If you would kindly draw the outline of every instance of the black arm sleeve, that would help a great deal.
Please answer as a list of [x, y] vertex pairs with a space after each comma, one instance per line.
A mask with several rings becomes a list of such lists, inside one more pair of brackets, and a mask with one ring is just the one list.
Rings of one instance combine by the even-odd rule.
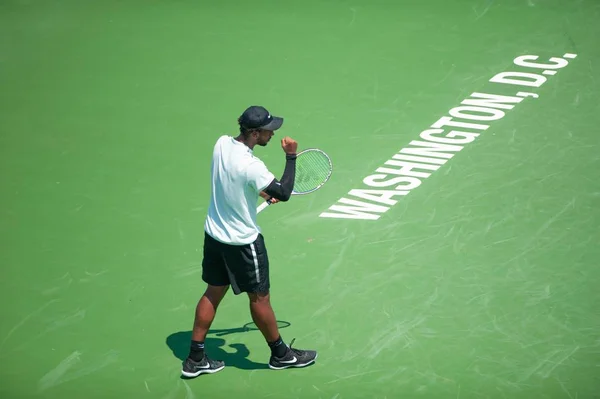
[[289, 200], [294, 186], [295, 176], [296, 154], [292, 155], [286, 154], [286, 162], [284, 172], [280, 181], [274, 179], [264, 191], [266, 193], [270, 196], [284, 202]]

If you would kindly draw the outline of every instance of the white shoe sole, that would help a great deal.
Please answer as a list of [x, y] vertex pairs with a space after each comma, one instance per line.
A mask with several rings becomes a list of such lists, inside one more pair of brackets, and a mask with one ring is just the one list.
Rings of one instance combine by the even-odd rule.
[[186, 377], [191, 378], [196, 377], [202, 374], [213, 374], [222, 370], [226, 367], [224, 366], [219, 367], [221, 368], [213, 369], [202, 369], [194, 373], [187, 372], [182, 370], [182, 375]]
[[317, 354], [314, 359], [306, 363], [295, 364], [285, 365], [287, 366], [278, 367], [272, 366], [269, 362], [269, 368], [275, 370], [281, 370], [291, 368], [300, 368], [305, 367], [314, 363], [316, 360], [318, 356], [318, 354]]

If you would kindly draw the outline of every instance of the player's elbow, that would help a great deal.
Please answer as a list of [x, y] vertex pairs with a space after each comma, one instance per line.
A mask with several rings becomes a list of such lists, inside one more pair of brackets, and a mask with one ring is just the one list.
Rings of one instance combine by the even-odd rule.
[[275, 181], [265, 189], [265, 193], [270, 196], [280, 201], [287, 202], [291, 198], [293, 187], [290, 187], [291, 185], [284, 183], [280, 183]]
[[291, 193], [285, 192], [281, 195], [280, 201], [287, 202], [291, 197]]

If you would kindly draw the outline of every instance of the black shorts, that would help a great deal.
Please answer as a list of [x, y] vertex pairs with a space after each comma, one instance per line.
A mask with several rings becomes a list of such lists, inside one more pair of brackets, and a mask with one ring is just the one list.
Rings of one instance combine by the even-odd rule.
[[269, 261], [263, 237], [261, 233], [253, 243], [245, 245], [230, 245], [219, 242], [205, 232], [202, 268], [202, 278], [208, 285], [219, 286], [231, 285], [235, 295], [245, 292], [252, 293], [268, 293], [270, 288], [269, 271]]

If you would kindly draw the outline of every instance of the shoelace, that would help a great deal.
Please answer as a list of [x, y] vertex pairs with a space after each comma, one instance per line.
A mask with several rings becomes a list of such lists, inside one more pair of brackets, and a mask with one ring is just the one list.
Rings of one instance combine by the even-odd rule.
[[297, 355], [301, 355], [305, 352], [303, 350], [297, 349], [292, 347], [295, 341], [295, 338], [293, 338], [290, 343], [289, 345], [289, 349]]

